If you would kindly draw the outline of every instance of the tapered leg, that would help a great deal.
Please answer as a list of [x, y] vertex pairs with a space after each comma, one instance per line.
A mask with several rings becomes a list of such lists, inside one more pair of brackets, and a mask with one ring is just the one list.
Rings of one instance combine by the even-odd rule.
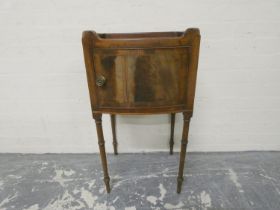
[[93, 117], [95, 120], [97, 132], [98, 137], [98, 141], [100, 153], [103, 170], [104, 176], [104, 180], [107, 192], [108, 193], [110, 193], [110, 178], [108, 173], [107, 162], [105, 147], [105, 143], [103, 134], [102, 123], [102, 114], [96, 113], [95, 114], [94, 112]]
[[183, 132], [182, 136], [181, 147], [180, 158], [179, 169], [177, 181], [177, 193], [180, 193], [181, 191], [183, 179], [184, 164], [185, 162], [186, 150], [188, 142], [188, 137], [189, 127], [190, 119], [192, 115], [193, 114], [185, 112], [183, 113], [184, 119]]
[[172, 113], [171, 116], [171, 129], [170, 140], [169, 145], [170, 143], [170, 153], [172, 156], [173, 152], [174, 140], [174, 133], [175, 119], [175, 113]]
[[113, 140], [114, 154], [117, 155], [118, 153], [117, 148], [118, 142], [117, 144], [116, 133], [116, 116], [113, 114], [109, 115], [111, 116], [111, 122], [112, 132]]

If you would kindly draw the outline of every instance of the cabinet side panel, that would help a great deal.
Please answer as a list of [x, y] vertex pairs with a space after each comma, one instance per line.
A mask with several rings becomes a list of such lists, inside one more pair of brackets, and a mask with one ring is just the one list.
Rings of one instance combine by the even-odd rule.
[[93, 60], [92, 58], [93, 54], [93, 33], [90, 31], [84, 31], [82, 35], [82, 41], [84, 56], [85, 68], [86, 66], [87, 80], [88, 86], [91, 105], [92, 112], [93, 111], [97, 108], [97, 101], [96, 90], [94, 84], [95, 78]]

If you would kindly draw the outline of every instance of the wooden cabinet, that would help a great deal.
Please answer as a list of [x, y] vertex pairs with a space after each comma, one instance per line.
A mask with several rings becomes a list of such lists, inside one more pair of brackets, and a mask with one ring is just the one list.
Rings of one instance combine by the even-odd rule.
[[[171, 119], [175, 118], [175, 113], [180, 112], [184, 114], [186, 121], [188, 121], [192, 115], [195, 90], [196, 77], [198, 60], [200, 36], [198, 29], [189, 29], [184, 32], [159, 32], [145, 33], [123, 34], [98, 34], [93, 31], [87, 31], [83, 32], [83, 45], [85, 62], [93, 116], [97, 123], [97, 128], [99, 139], [101, 155], [106, 178], [108, 181], [107, 167], [106, 159], [102, 129], [101, 124], [101, 113], [107, 113], [111, 114], [115, 151], [116, 153], [115, 118], [115, 114], [147, 114], [168, 113], [172, 114]], [[171, 120], [171, 124], [172, 142], [173, 138], [174, 120]], [[182, 142], [187, 142], [186, 133], [184, 138]], [[109, 192], [109, 180], [106, 185]], [[181, 171], [178, 177], [182, 177], [182, 171]], [[181, 153], [181, 157], [185, 155]]]

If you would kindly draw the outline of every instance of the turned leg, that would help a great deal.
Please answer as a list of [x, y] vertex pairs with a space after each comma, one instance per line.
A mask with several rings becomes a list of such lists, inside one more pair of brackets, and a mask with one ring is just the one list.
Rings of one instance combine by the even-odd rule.
[[113, 114], [109, 115], [111, 116], [111, 124], [112, 130], [113, 142], [114, 154], [116, 155], [118, 154], [117, 147], [116, 131], [116, 116]]
[[193, 114], [185, 112], [183, 113], [184, 119], [183, 132], [182, 136], [181, 147], [180, 158], [179, 169], [177, 181], [177, 193], [180, 193], [181, 191], [182, 184], [183, 180], [183, 175], [185, 159], [186, 154], [186, 150], [188, 142], [188, 137], [189, 127], [190, 119], [192, 115]]
[[172, 156], [173, 152], [174, 138], [174, 133], [175, 119], [175, 113], [172, 113], [171, 116], [171, 129], [170, 140], [169, 145], [170, 143], [170, 153]]
[[105, 143], [103, 134], [102, 123], [102, 114], [97, 113], [93, 113], [93, 117], [95, 120], [97, 132], [98, 138], [98, 142], [100, 153], [102, 165], [104, 176], [104, 180], [106, 187], [107, 193], [111, 192], [110, 191], [110, 183], [109, 185], [110, 180], [109, 173], [108, 175], [107, 161], [105, 147]]

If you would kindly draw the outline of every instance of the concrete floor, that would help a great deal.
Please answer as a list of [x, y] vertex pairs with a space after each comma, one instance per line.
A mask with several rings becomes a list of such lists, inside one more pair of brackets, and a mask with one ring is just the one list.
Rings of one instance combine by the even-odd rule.
[[264, 210], [273, 209], [280, 209], [280, 152], [242, 152], [238, 153], [188, 153], [182, 192], [179, 196], [176, 192], [176, 181], [178, 165], [178, 153], [171, 156], [166, 153], [132, 154], [108, 155], [112, 191], [110, 195], [105, 192], [99, 156], [86, 154], [54, 154], [36, 155], [0, 154], [0, 210], [15, 209], [19, 210], [26, 209], [34, 210], [39, 209], [95, 209], [99, 210], [104, 209], [112, 210], [159, 209], [256, 209]]

